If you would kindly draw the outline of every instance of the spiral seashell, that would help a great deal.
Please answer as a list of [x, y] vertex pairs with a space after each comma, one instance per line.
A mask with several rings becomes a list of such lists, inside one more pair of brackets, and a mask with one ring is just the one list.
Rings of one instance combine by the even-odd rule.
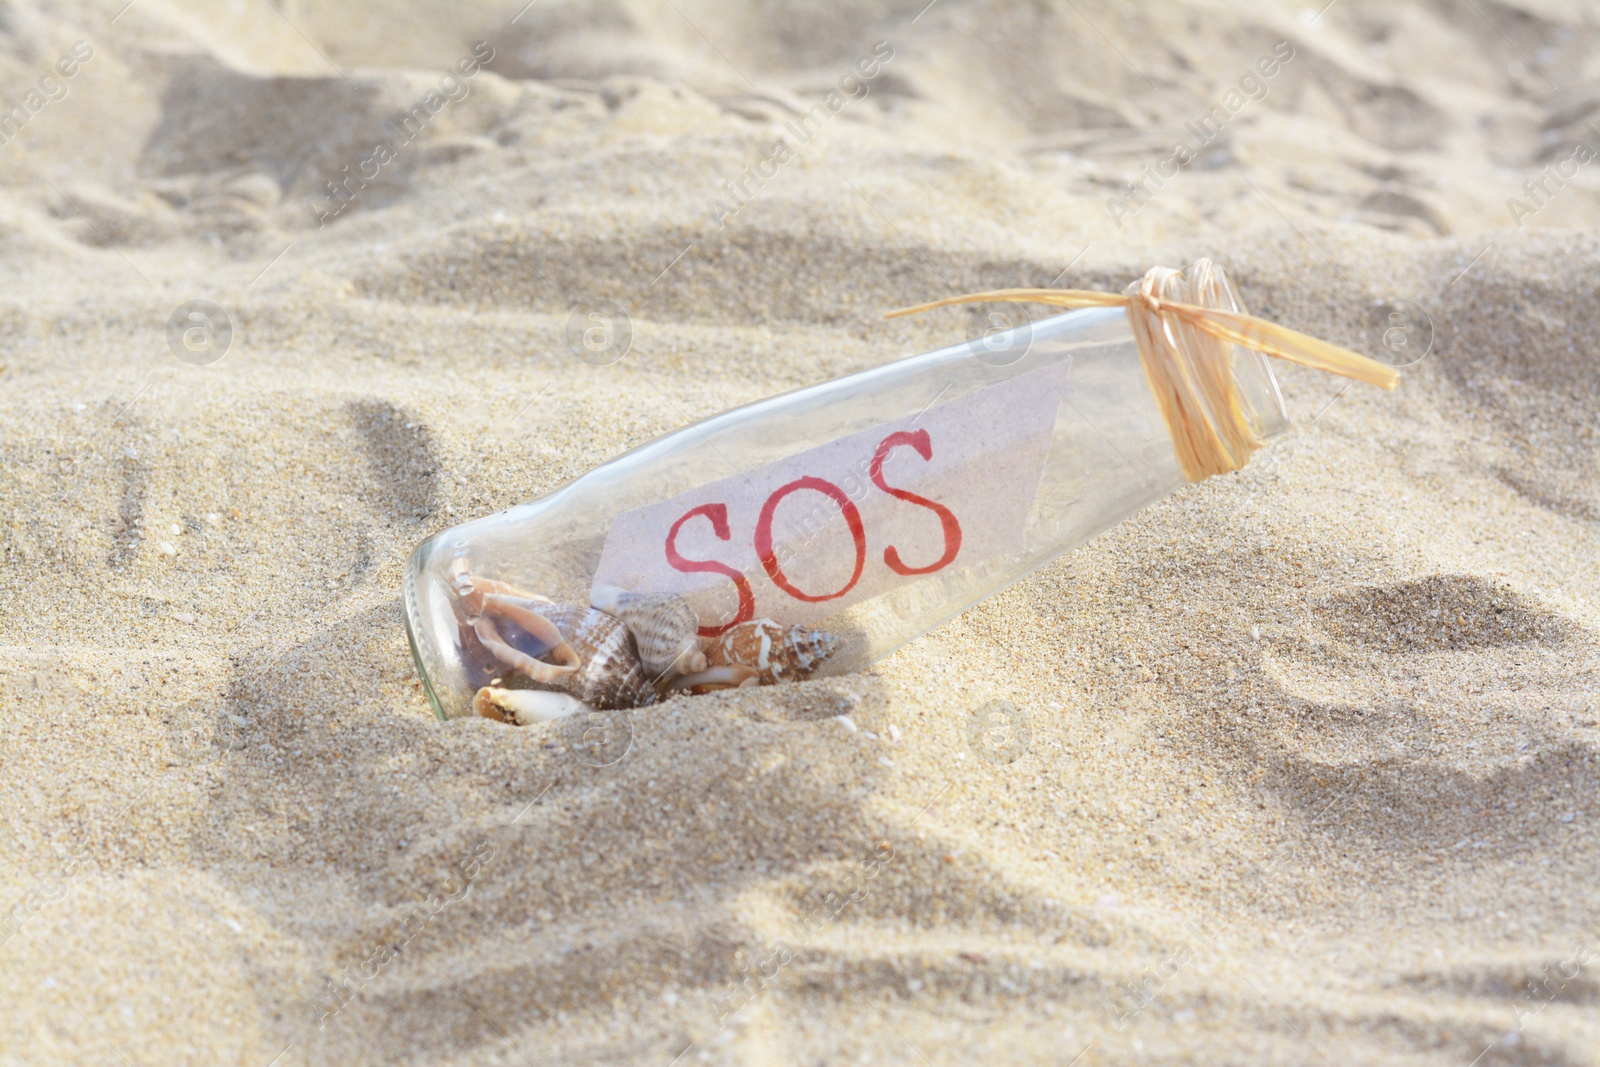
[[[632, 637], [620, 620], [594, 609], [491, 591], [477, 596], [479, 612], [464, 629], [471, 631], [475, 645], [490, 656], [488, 665], [475, 662], [483, 657], [473, 656], [471, 680], [481, 685], [476, 710], [493, 718], [492, 709], [512, 710], [499, 695], [502, 681], [515, 685], [518, 677], [544, 690], [557, 690], [595, 708], [631, 708], [655, 703], [660, 697], [640, 662]], [[482, 677], [492, 669], [495, 677]]]
[[698, 619], [692, 607], [680, 596], [663, 593], [643, 594], [630, 592], [613, 586], [597, 586], [590, 597], [593, 607], [620, 619], [633, 637], [644, 669], [658, 680], [674, 674], [690, 674], [705, 670], [707, 663], [697, 631]]
[[660, 700], [650, 674], [645, 670], [629, 631], [619, 620], [604, 612], [587, 607], [551, 604], [541, 606], [539, 613], [559, 630], [577, 656], [580, 665], [576, 671], [553, 684], [584, 703], [600, 709], [643, 707]]
[[734, 626], [705, 647], [706, 657], [712, 670], [721, 667], [754, 669], [759, 685], [807, 678], [839, 648], [840, 640], [832, 634], [799, 626], [784, 627], [770, 619], [758, 619]]

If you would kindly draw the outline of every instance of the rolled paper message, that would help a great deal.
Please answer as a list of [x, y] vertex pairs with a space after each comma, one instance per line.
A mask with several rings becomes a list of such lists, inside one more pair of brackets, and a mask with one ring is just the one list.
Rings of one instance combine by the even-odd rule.
[[406, 625], [419, 671], [440, 717], [476, 714], [517, 724], [652, 704], [673, 694], [804, 679], [859, 669], [1188, 482], [1239, 469], [1288, 423], [1268, 355], [1392, 389], [1399, 377], [1384, 365], [1246, 314], [1226, 274], [1203, 259], [1184, 273], [1157, 268], [1122, 294], [1069, 290], [1005, 290], [943, 300], [896, 314], [969, 301], [1037, 301], [1078, 310], [737, 408], [665, 435], [599, 467], [540, 499], [448, 529], [420, 544], [409, 563], [404, 591]]

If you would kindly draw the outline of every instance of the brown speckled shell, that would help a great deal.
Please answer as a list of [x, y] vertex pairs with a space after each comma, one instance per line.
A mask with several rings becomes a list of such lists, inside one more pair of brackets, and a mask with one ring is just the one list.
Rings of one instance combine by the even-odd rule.
[[671, 673], [692, 673], [705, 667], [699, 652], [702, 645], [697, 634], [698, 620], [692, 607], [681, 597], [667, 593], [644, 594], [619, 591], [605, 602], [596, 601], [595, 607], [621, 619], [633, 637], [643, 666], [655, 678]]
[[762, 685], [808, 678], [840, 645], [838, 637], [824, 631], [810, 630], [800, 626], [784, 627], [770, 619], [758, 619], [735, 626], [716, 639], [707, 642], [705, 653], [711, 666], [743, 665], [760, 671], [759, 680]]
[[581, 668], [559, 685], [540, 688], [558, 688], [597, 708], [608, 709], [641, 707], [656, 703], [659, 696], [641, 662], [632, 637], [622, 623], [610, 615], [592, 608], [554, 604], [540, 608], [540, 613], [561, 631], [581, 659]]

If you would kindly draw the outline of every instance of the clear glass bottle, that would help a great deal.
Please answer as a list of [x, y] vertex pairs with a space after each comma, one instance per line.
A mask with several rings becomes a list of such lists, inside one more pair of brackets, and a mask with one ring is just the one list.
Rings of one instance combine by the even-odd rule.
[[[442, 718], [472, 714], [476, 693], [507, 673], [484, 650], [473, 622], [484, 588], [509, 588], [582, 608], [617, 593], [679, 593], [693, 607], [703, 644], [719, 642], [732, 623], [764, 619], [825, 635], [826, 657], [793, 674], [828, 675], [861, 668], [1185, 484], [1169, 426], [1152, 395], [1126, 313], [1117, 307], [1073, 311], [746, 405], [667, 434], [602, 465], [542, 498], [446, 530], [421, 543], [411, 559], [404, 586], [405, 617], [413, 652], [432, 703]], [[1278, 436], [1289, 423], [1267, 358], [1234, 346], [1231, 373], [1259, 438]]]

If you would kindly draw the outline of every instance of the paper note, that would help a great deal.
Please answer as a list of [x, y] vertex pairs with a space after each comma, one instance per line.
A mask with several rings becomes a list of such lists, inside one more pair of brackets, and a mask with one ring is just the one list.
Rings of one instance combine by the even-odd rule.
[[675, 592], [689, 599], [707, 636], [737, 622], [765, 616], [786, 624], [815, 622], [895, 587], [998, 555], [1019, 552], [1066, 386], [1066, 366], [1056, 364], [931, 407], [919, 415], [865, 430], [617, 516], [608, 531], [594, 582], [640, 592]]

